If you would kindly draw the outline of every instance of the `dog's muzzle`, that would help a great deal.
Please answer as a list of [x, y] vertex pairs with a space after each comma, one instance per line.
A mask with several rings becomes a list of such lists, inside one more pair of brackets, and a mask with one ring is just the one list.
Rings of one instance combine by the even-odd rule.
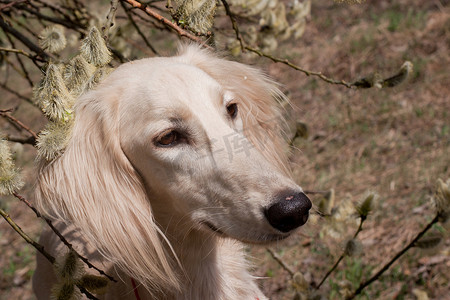
[[271, 226], [280, 231], [285, 233], [290, 231], [303, 225], [307, 222], [312, 204], [309, 198], [302, 192], [299, 193], [290, 191], [281, 193], [275, 198], [278, 200], [264, 211], [266, 217]]

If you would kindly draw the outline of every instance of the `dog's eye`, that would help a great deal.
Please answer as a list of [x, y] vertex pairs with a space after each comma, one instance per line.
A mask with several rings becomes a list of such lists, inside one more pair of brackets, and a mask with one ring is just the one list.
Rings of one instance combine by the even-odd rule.
[[180, 137], [180, 134], [176, 131], [171, 131], [165, 134], [164, 134], [157, 139], [157, 144], [163, 146], [170, 146], [175, 144], [179, 141]]
[[237, 116], [238, 110], [237, 104], [236, 103], [232, 103], [227, 106], [227, 112], [229, 116], [233, 119]]

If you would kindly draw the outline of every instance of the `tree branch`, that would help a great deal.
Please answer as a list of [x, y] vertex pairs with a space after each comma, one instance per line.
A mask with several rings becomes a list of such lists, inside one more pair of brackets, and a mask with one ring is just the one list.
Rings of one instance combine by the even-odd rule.
[[227, 1], [225, 0], [221, 0], [222, 4], [223, 3], [226, 13], [229, 17], [232, 24], [233, 30], [235, 31], [236, 39], [239, 41], [242, 52], [245, 52], [246, 50], [244, 41], [241, 35], [235, 18], [233, 13], [232, 13], [229, 5]]
[[104, 25], [101, 29], [103, 34], [103, 37], [106, 43], [108, 40], [108, 35], [109, 31], [114, 24], [114, 19], [117, 11], [118, 5], [119, 0], [111, 0], [111, 3], [109, 12], [106, 18], [106, 21]]
[[[335, 263], [331, 268], [325, 275], [320, 282], [316, 287], [316, 289], [319, 289], [321, 286], [333, 271], [337, 268], [339, 264], [346, 255], [344, 251]], [[363, 224], [366, 219], [364, 218], [360, 218], [360, 222], [358, 228], [353, 236], [353, 239], [355, 239], [362, 230], [362, 226]]]
[[410, 249], [414, 246], [414, 245], [432, 226], [439, 221], [439, 215], [436, 215], [432, 221], [430, 221], [424, 229], [418, 233], [416, 237], [407, 245], [400, 251], [387, 263], [376, 273], [372, 277], [365, 281], [361, 283], [354, 293], [345, 298], [348, 300], [353, 299], [362, 292], [362, 290], [375, 281], [387, 270], [389, 269], [391, 265]]
[[265, 249], [268, 251], [274, 260], [278, 262], [279, 265], [289, 273], [291, 277], [293, 277], [295, 273], [278, 255], [269, 248]]
[[107, 274], [102, 270], [98, 268], [91, 263], [90, 263], [88, 259], [79, 254], [73, 247], [71, 243], [68, 242], [65, 238], [54, 226], [51, 220], [41, 215], [40, 213], [30, 202], [20, 195], [14, 192], [13, 195], [18, 199], [24, 203], [35, 213], [37, 217], [43, 219], [48, 225], [52, 230], [69, 249], [70, 250], [76, 253], [79, 258], [90, 268], [92, 268], [99, 272], [102, 275], [106, 277], [110, 280], [116, 282], [118, 281], [111, 276]]
[[54, 264], [55, 260], [55, 258], [46, 251], [45, 250], [43, 246], [36, 242], [27, 235], [11, 218], [1, 207], [0, 209], [0, 213], [5, 220], [25, 241], [31, 245], [37, 250], [53, 264]]
[[[24, 74], [25, 79], [26, 79], [29, 84], [32, 89], [34, 85], [24, 64], [20, 56], [19, 57], [19, 53], [15, 53], [16, 58]], [[12, 47], [15, 48], [15, 46], [14, 42], [11, 37], [7, 34], [6, 36]]]
[[356, 86], [343, 80], [335, 80], [324, 75], [320, 72], [310, 71], [300, 67], [290, 62], [286, 59], [281, 59], [265, 53], [257, 49], [247, 46], [244, 48], [258, 55], [259, 56], [268, 58], [272, 60], [273, 62], [280, 63], [284, 64], [294, 69], [303, 73], [308, 76], [314, 76], [318, 77], [324, 81], [329, 83], [332, 84], [340, 85], [344, 86], [348, 88], [355, 88]]
[[136, 30], [141, 37], [144, 42], [147, 46], [154, 54], [159, 56], [159, 55], [155, 48], [151, 45], [134, 20], [131, 14], [127, 8], [126, 7], [123, 1], [120, 2], [129, 20]]
[[146, 5], [139, 2], [135, 0], [119, 0], [126, 2], [134, 7], [139, 9], [143, 11], [148, 15], [153, 18], [157, 20], [166, 26], [167, 26], [175, 30], [180, 37], [185, 37], [200, 44], [204, 47], [211, 49], [213, 48], [207, 45], [206, 45], [204, 41], [203, 41], [198, 37], [193, 35], [179, 27], [177, 24], [171, 22], [171, 21], [157, 13]]
[[59, 24], [67, 28], [73, 29], [74, 30], [80, 33], [85, 34], [85, 27], [82, 25], [72, 21], [73, 20], [69, 20], [58, 18], [53, 17], [45, 15], [39, 12], [29, 8], [30, 7], [22, 6], [24, 7], [20, 8], [29, 13], [36, 16], [39, 20], [44, 20], [48, 21], [52, 23]]
[[7, 52], [15, 53], [23, 55], [31, 59], [35, 58], [36, 57], [23, 50], [19, 49], [8, 48], [0, 47], [0, 51]]
[[0, 11], [1, 11], [14, 6], [21, 3], [27, 2], [29, 0], [19, 0], [15, 1], [11, 1], [11, 2], [0, 6]]
[[[1, 207], [0, 210], [0, 214], [6, 221], [24, 240], [31, 245], [43, 255], [51, 264], [55, 264], [55, 258], [45, 250], [43, 246], [36, 242], [27, 235], [12, 219]], [[85, 288], [78, 284], [75, 285], [79, 288], [81, 292], [85, 294], [87, 298], [95, 300], [99, 300], [97, 298], [87, 291]]]
[[0, 26], [5, 32], [9, 33], [19, 40], [20, 41], [28, 48], [32, 51], [39, 55], [42, 59], [47, 60], [50, 58], [50, 55], [48, 54], [41, 48], [32, 42], [26, 37], [21, 33], [6, 23], [2, 16], [0, 16]]
[[17, 125], [21, 128], [28, 132], [36, 139], [37, 139], [37, 134], [33, 131], [26, 125], [19, 120], [12, 116], [11, 116], [9, 112], [5, 111], [0, 111], [0, 116], [4, 117], [11, 122]]
[[26, 138], [21, 137], [17, 137], [6, 135], [5, 139], [10, 142], [13, 142], [23, 144], [28, 144], [34, 146], [36, 146], [36, 140], [35, 138], [31, 136]]
[[8, 87], [6, 84], [0, 83], [0, 87], [4, 89], [10, 93], [16, 96], [21, 99], [26, 101], [31, 104], [35, 106], [35, 105], [31, 99], [20, 94], [14, 90]]

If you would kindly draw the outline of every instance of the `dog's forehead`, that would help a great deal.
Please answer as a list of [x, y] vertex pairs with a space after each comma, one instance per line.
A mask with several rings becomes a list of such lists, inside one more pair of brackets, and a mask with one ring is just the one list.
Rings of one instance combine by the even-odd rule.
[[[121, 77], [126, 76], [134, 82], [138, 84], [145, 82], [151, 87], [168, 88], [172, 87], [174, 89], [182, 86], [186, 88], [192, 87], [193, 88], [197, 87], [202, 84], [215, 85], [219, 86], [219, 83], [206, 72], [196, 65], [180, 61], [175, 57], [171, 57], [167, 58], [154, 58], [144, 59], [128, 63], [121, 66], [117, 70]], [[151, 84], [153, 83], [157, 84], [157, 86]]]
[[128, 81], [126, 94], [132, 99], [127, 99], [127, 103], [135, 102], [140, 106], [144, 105], [149, 108], [171, 108], [188, 105], [194, 107], [197, 105], [205, 106], [209, 102], [217, 106], [221, 106], [224, 102], [229, 102], [233, 97], [230, 92], [224, 90], [220, 83], [200, 68], [194, 65], [178, 61], [172, 58], [153, 58], [129, 63], [115, 75], [122, 78], [127, 77]]
[[[220, 118], [223, 113], [223, 106], [235, 98], [231, 91], [226, 90], [211, 76], [197, 66], [168, 58], [157, 58], [155, 59], [147, 59], [129, 63], [116, 74], [116, 79], [120, 79], [124, 89], [120, 94], [120, 106], [124, 108], [122, 114], [124, 119], [130, 118], [135, 121], [141, 117], [143, 122], [168, 122], [172, 119], [181, 120], [203, 120], [207, 116], [215, 119]], [[124, 85], [123, 78], [127, 78]]]

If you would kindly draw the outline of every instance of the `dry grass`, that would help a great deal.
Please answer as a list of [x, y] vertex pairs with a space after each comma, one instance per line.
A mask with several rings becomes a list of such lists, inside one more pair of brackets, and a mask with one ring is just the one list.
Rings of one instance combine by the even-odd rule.
[[[292, 160], [297, 181], [307, 190], [320, 190], [335, 189], [337, 203], [344, 200], [359, 201], [369, 189], [379, 195], [377, 209], [366, 223], [360, 236], [366, 250], [360, 259], [345, 259], [332, 279], [333, 285], [328, 282], [322, 287], [338, 300], [336, 284], [345, 277], [351, 281], [367, 277], [369, 272], [376, 269], [417, 232], [433, 213], [429, 202], [436, 178], [450, 178], [450, 84], [448, 67], [450, 58], [450, 10], [447, 1], [368, 1], [363, 5], [350, 6], [333, 4], [331, 0], [313, 1], [312, 17], [303, 38], [294, 44], [287, 44], [280, 47], [277, 55], [286, 57], [305, 68], [322, 71], [333, 78], [351, 81], [375, 71], [388, 75], [394, 73], [406, 59], [414, 63], [413, 77], [409, 82], [392, 89], [355, 91], [331, 85], [262, 59], [255, 61], [267, 69], [271, 75], [284, 84], [296, 108], [294, 117], [308, 124], [310, 136], [307, 140], [296, 139]], [[375, 284], [369, 288], [363, 299], [415, 299], [413, 290], [417, 289], [425, 291], [430, 299], [445, 299], [449, 292], [449, 238], [440, 248], [427, 254], [415, 249], [409, 253]], [[310, 223], [295, 237], [274, 247], [287, 263], [317, 283], [340, 254], [343, 239], [354, 232], [356, 225], [340, 238], [333, 238], [321, 232], [325, 219], [319, 219]], [[32, 299], [29, 280], [34, 266], [34, 251], [0, 219], [0, 299]], [[273, 299], [292, 299], [293, 291], [288, 275], [261, 247], [251, 250], [259, 266], [255, 271], [257, 275], [270, 277], [261, 281], [264, 291]], [[2, 198], [1, 203], [23, 229], [34, 237], [38, 236], [41, 225], [30, 211], [13, 198]], [[39, 130], [45, 121], [29, 104], [22, 104], [15, 116]], [[34, 150], [29, 146], [25, 146], [21, 162], [27, 174], [29, 184], [22, 193], [31, 199], [32, 170]], [[0, 108], [10, 108], [19, 102], [2, 96]], [[15, 132], [10, 124], [0, 119], [0, 129]], [[29, 94], [32, 90], [25, 86], [20, 93]]]

